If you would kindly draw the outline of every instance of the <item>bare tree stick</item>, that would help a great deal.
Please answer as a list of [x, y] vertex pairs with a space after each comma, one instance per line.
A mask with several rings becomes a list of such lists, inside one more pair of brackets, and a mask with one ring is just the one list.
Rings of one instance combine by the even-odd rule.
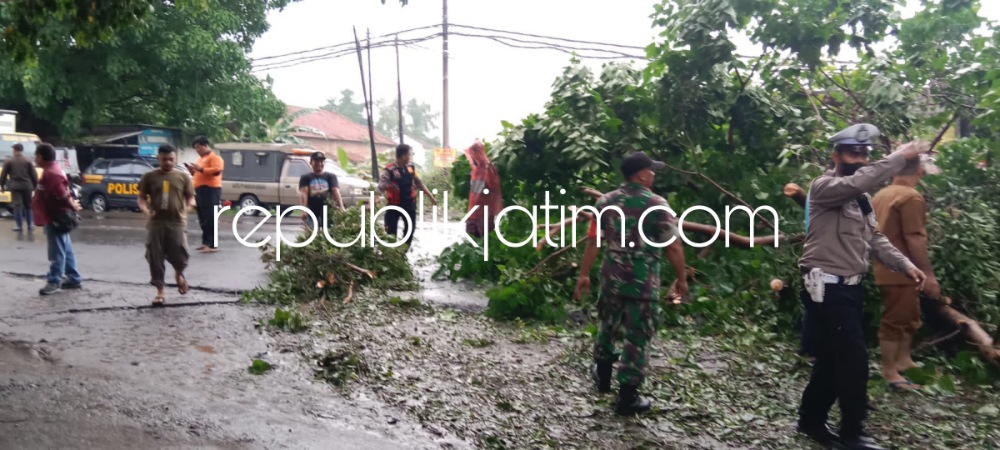
[[[752, 241], [752, 246], [750, 237], [743, 236], [730, 232], [718, 229], [716, 227], [692, 222], [685, 221], [680, 223], [679, 227], [681, 227], [686, 231], [691, 231], [705, 235], [714, 235], [718, 233], [723, 236], [728, 235], [731, 243], [740, 247], [747, 248], [754, 246], [761, 246], [776, 243], [774, 235], [763, 237], [755, 237]], [[779, 233], [777, 241], [779, 242], [785, 239], [785, 235]]]
[[957, 110], [952, 116], [951, 120], [942, 128], [931, 143], [930, 148], [932, 151], [936, 145], [940, 142], [944, 135], [949, 129], [952, 125], [958, 119], [960, 115]]
[[960, 334], [964, 331], [960, 326], [956, 330], [942, 337], [929, 341], [923, 343], [915, 350], [922, 350], [928, 347], [934, 346], [951, 339]]
[[347, 296], [344, 298], [343, 303], [346, 304], [350, 302], [352, 300], [353, 296], [353, 287], [354, 283], [352, 281], [349, 286]]
[[[700, 177], [712, 184], [724, 194], [740, 203], [748, 208], [754, 209], [747, 203], [734, 194], [725, 189], [715, 181], [703, 174], [696, 172], [686, 171], [665, 163], [665, 167], [666, 167], [674, 171], [688, 175]], [[772, 229], [776, 229], [775, 225], [766, 219], [762, 218], [758, 219]]]
[[949, 306], [941, 304], [939, 307], [939, 312], [962, 330], [968, 339], [977, 347], [984, 359], [1000, 369], [1000, 350], [993, 347], [994, 341], [976, 321], [968, 317]]
[[587, 239], [585, 238], [581, 238], [576, 242], [574, 246], [568, 246], [558, 250], [545, 258], [541, 261], [528, 272], [528, 275], [532, 275], [541, 267], [550, 260], [557, 256], [577, 247], [580, 243]]
[[370, 278], [373, 279], [375, 278], [375, 274], [371, 271], [357, 266], [350, 263], [345, 263], [346, 265], [354, 270], [366, 275]]

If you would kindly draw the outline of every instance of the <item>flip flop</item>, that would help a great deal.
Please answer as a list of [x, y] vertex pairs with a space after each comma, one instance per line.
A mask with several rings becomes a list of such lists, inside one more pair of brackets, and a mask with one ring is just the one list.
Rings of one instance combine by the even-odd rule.
[[186, 295], [187, 291], [188, 293], [190, 289], [190, 287], [187, 282], [185, 277], [183, 275], [179, 275], [180, 279], [178, 282], [178, 292], [182, 295]]
[[161, 296], [156, 296], [152, 302], [153, 307], [160, 307], [164, 306], [165, 300], [165, 298]]
[[[889, 383], [890, 388], [897, 390], [915, 391], [922, 387], [914, 383], [907, 379], [903, 381], [898, 381]], [[905, 388], [901, 386], [917, 386], [914, 388]]]

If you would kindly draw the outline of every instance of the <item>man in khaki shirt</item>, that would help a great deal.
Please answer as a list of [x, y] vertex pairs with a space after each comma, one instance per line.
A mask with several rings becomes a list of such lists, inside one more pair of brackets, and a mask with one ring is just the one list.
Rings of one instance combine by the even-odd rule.
[[[799, 266], [804, 276], [803, 301], [815, 324], [816, 358], [810, 381], [804, 392], [799, 412], [799, 431], [824, 444], [835, 442], [848, 449], [882, 449], [862, 430], [867, 411], [868, 356], [864, 336], [861, 279], [868, 270], [870, 252], [892, 270], [905, 273], [921, 287], [925, 276], [879, 232], [868, 192], [900, 171], [908, 159], [915, 159], [929, 150], [924, 143], [908, 143], [890, 156], [868, 166], [871, 147], [879, 135], [878, 129], [871, 124], [856, 124], [833, 136], [835, 168], [813, 181], [808, 195], [809, 225]], [[838, 436], [826, 424], [829, 410], [838, 399], [842, 418]]]
[[[924, 174], [936, 174], [941, 172], [929, 157], [923, 156], [919, 159], [908, 160], [904, 168], [893, 179], [893, 183], [876, 194], [873, 199], [873, 203], [880, 230], [892, 244], [928, 276], [925, 292], [931, 298], [940, 297], [940, 286], [934, 275], [928, 252], [926, 224], [926, 205], [923, 197], [915, 188]], [[883, 300], [883, 308], [879, 332], [880, 350], [882, 355], [883, 377], [891, 386], [904, 389], [919, 389], [918, 385], [911, 383], [901, 373], [916, 366], [912, 359], [911, 352], [912, 337], [921, 325], [920, 314], [920, 297], [913, 280], [876, 261], [874, 265], [874, 276]]]

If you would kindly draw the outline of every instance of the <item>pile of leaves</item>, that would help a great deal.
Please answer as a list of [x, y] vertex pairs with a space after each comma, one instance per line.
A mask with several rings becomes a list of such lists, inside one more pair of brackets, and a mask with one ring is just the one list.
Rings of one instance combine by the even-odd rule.
[[[353, 207], [343, 212], [330, 207], [328, 219], [331, 225], [328, 231], [330, 238], [342, 244], [354, 243], [343, 248], [337, 247], [327, 239], [322, 230], [317, 231], [317, 236], [306, 247], [294, 248], [281, 241], [281, 259], [277, 261], [275, 249], [270, 243], [261, 248], [262, 260], [266, 263], [270, 282], [267, 286], [258, 287], [243, 294], [243, 299], [272, 304], [288, 304], [321, 300], [349, 300], [355, 293], [364, 288], [406, 290], [416, 288], [416, 283], [403, 246], [392, 248], [383, 246], [376, 240], [375, 246], [370, 246], [372, 229], [383, 242], [394, 243], [397, 239], [389, 237], [378, 223], [371, 225], [369, 209]], [[304, 243], [311, 233], [304, 232], [296, 237], [296, 243]], [[361, 242], [362, 234], [366, 240]]]

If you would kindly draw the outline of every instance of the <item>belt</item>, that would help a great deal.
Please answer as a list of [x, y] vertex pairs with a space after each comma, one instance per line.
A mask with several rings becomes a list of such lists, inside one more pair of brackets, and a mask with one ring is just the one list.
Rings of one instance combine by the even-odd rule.
[[[825, 284], [834, 284], [851, 286], [860, 284], [863, 278], [863, 274], [856, 275], [848, 277], [843, 277], [830, 274], [824, 273], [823, 279]], [[800, 266], [800, 270], [803, 275], [808, 274], [812, 269]]]
[[853, 285], [857, 285], [861, 283], [863, 275], [858, 275], [847, 277], [842, 277], [831, 274], [824, 274], [823, 280], [827, 284], [835, 284], [852, 286]]

